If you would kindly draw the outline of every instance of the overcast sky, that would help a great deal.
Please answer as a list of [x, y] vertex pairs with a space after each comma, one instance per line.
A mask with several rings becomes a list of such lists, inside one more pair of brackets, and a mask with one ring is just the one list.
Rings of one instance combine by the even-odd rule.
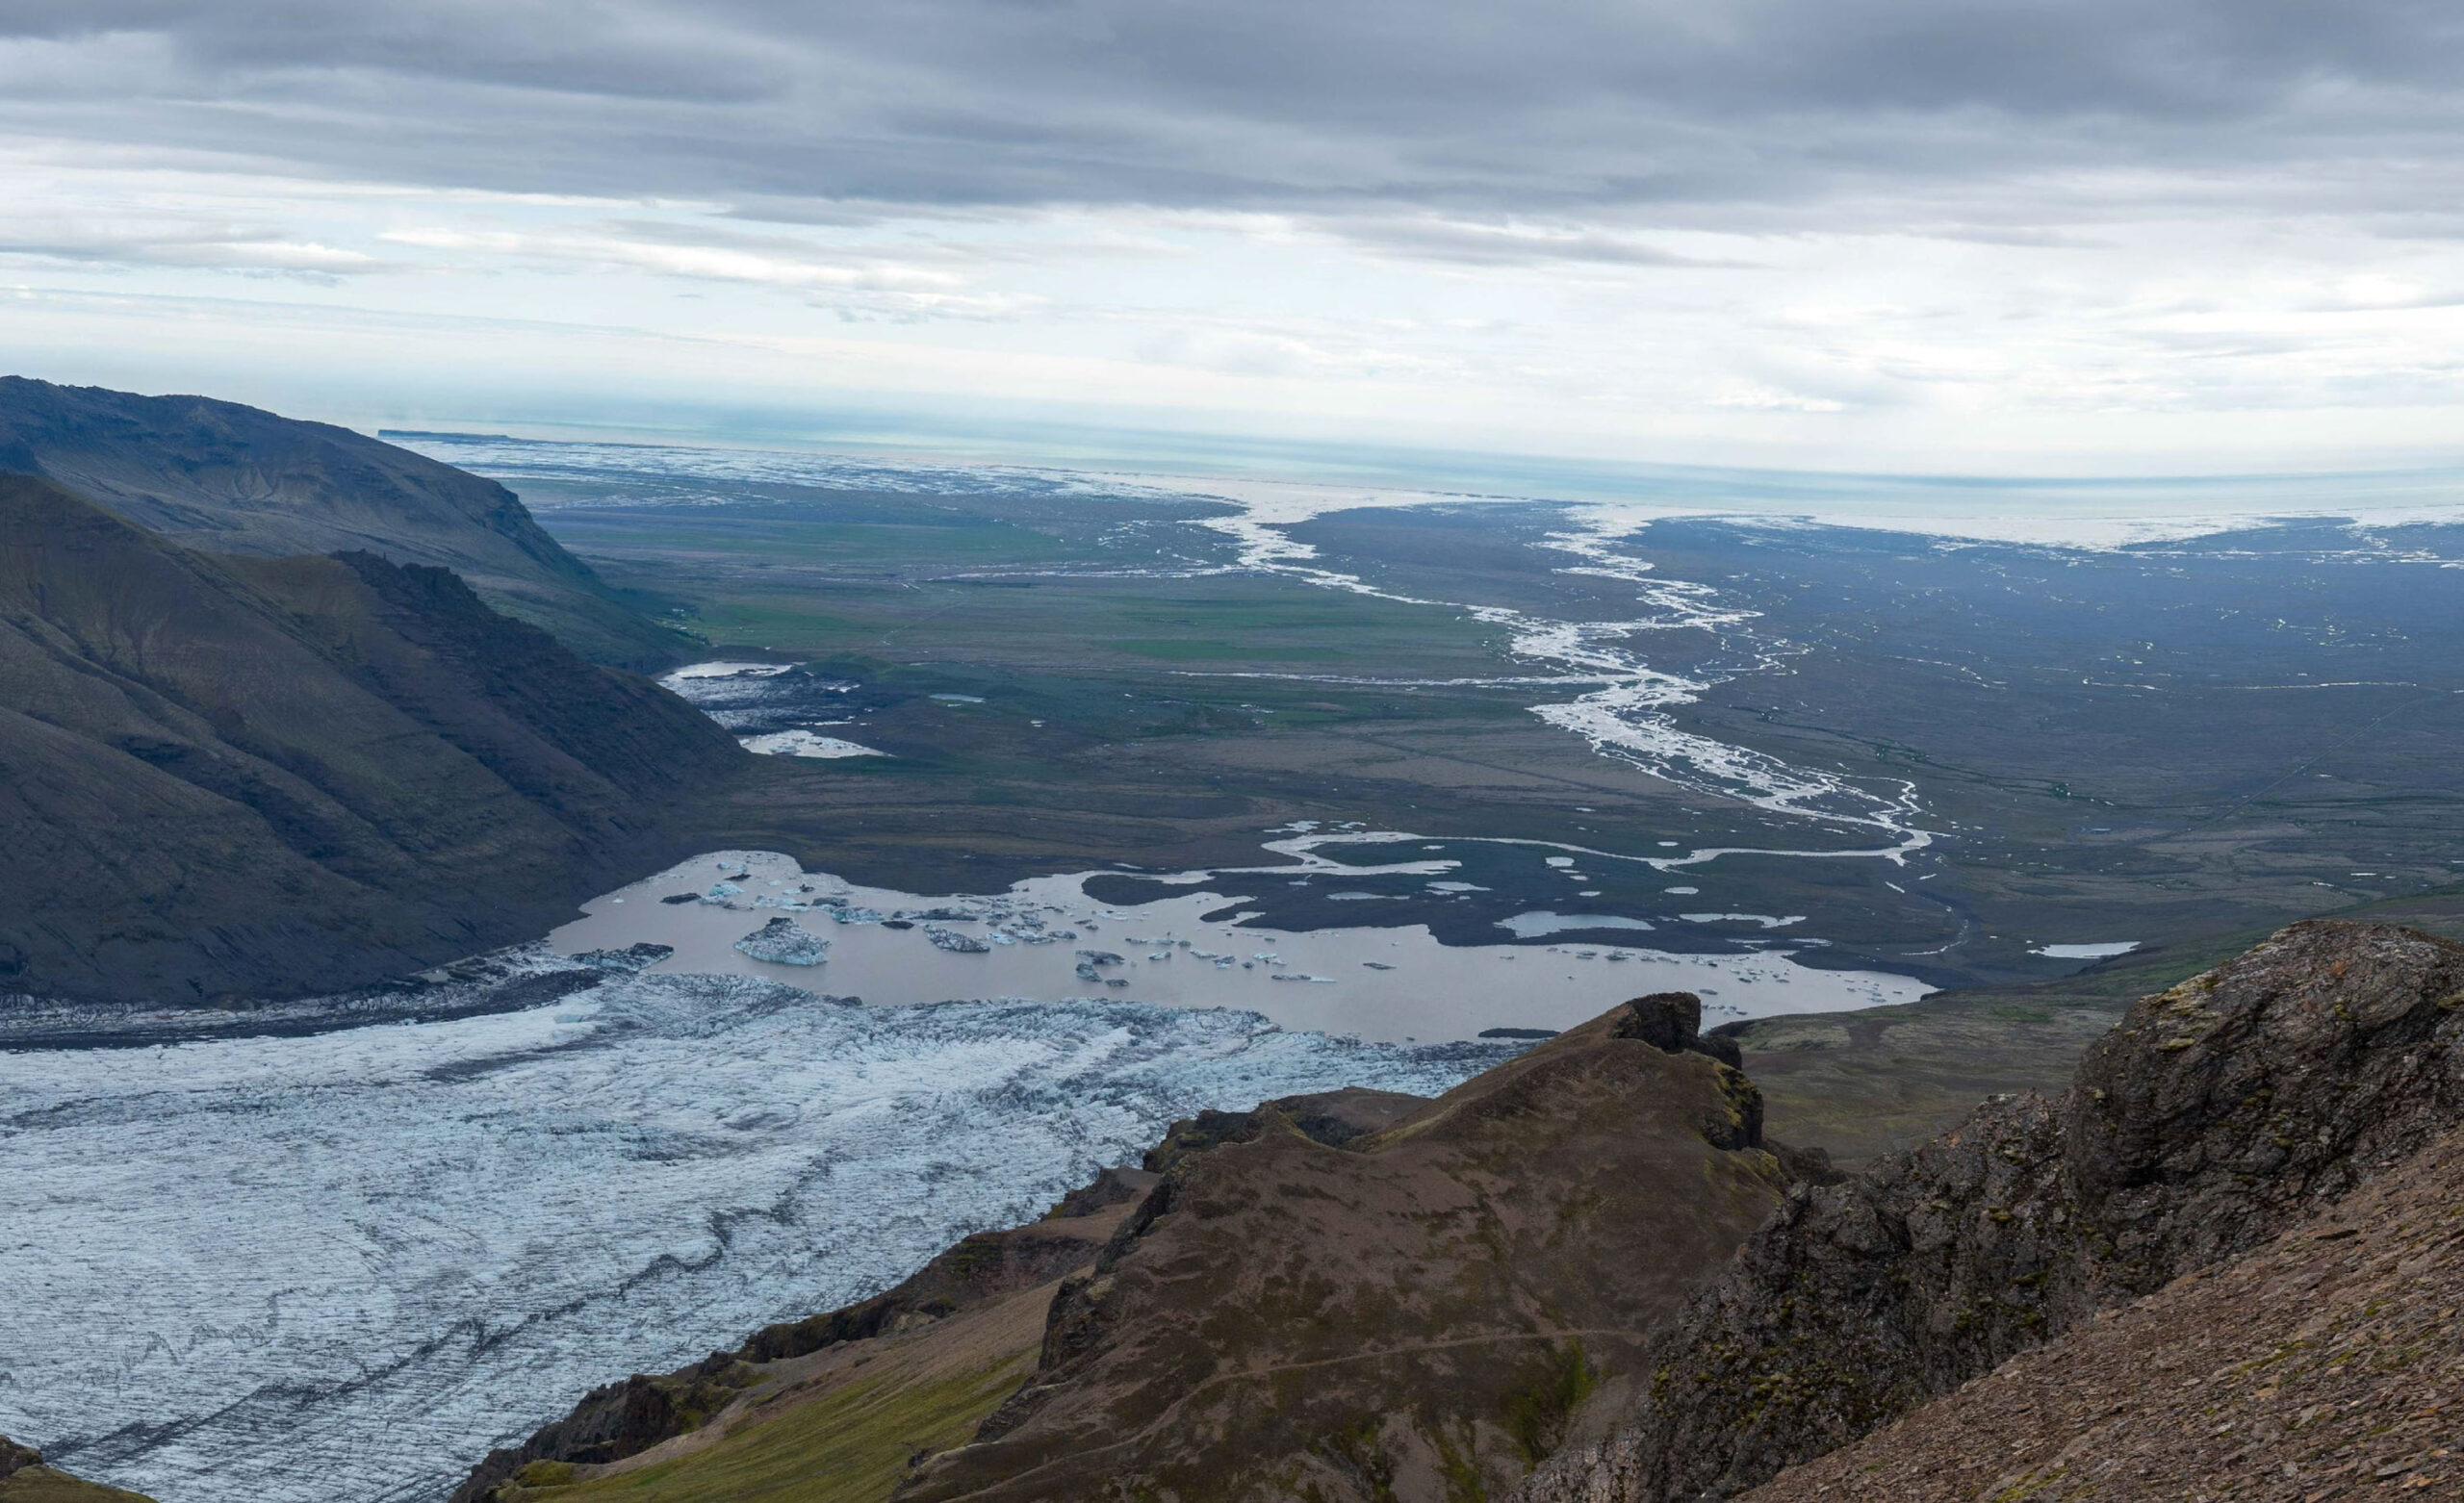
[[0, 354], [25, 374], [230, 395], [346, 420], [608, 420], [684, 428], [730, 414], [865, 413], [884, 429], [1048, 420], [1656, 461], [1933, 471], [2239, 471], [2464, 459], [2464, 6], [2405, 0], [1801, 0], [1673, 4], [1653, 0], [0, 0]]

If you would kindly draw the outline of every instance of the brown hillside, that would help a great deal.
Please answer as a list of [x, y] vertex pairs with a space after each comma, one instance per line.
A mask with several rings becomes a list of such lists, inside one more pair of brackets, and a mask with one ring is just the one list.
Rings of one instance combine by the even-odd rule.
[[1787, 1177], [1758, 1138], [1759, 1103], [1742, 1074], [1694, 1049], [1693, 1019], [1656, 998], [1592, 1022], [1490, 1071], [1389, 1127], [1337, 1146], [1311, 1138], [1284, 1108], [1261, 1108], [1252, 1126], [1177, 1159], [1089, 1278], [1063, 1286], [1032, 1381], [967, 1445], [928, 1460], [897, 1495], [902, 1503], [1097, 1498], [1382, 1500], [1476, 1497], [1510, 1485], [1555, 1443], [1568, 1412], [1598, 1384], [1634, 1370], [1641, 1333], [1682, 1299], [1777, 1203]]

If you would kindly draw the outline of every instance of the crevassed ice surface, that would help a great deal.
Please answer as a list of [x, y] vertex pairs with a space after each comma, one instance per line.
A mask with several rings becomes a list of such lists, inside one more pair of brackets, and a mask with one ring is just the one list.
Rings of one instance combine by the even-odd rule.
[[599, 1382], [681, 1364], [767, 1322], [831, 1309], [886, 1287], [964, 1233], [1029, 1219], [1101, 1165], [1132, 1160], [1176, 1115], [1350, 1083], [1434, 1093], [1512, 1052], [1479, 1045], [1409, 1050], [1278, 1030], [1254, 1014], [1097, 1002], [856, 1007], [755, 978], [657, 975], [622, 978], [546, 1008], [442, 1023], [145, 1049], [0, 1055], [0, 1134], [12, 1196], [0, 1238], [0, 1305], [12, 1326], [0, 1352], [0, 1428], [89, 1475], [179, 1503], [439, 1498], [480, 1455], [550, 1419]]

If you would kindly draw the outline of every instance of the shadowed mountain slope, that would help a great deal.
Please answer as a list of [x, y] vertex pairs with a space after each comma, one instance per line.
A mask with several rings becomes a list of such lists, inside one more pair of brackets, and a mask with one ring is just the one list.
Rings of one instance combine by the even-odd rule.
[[[1520, 1494], [1529, 1503], [1651, 1503], [1732, 1495], [1851, 1442], [2105, 1312], [2256, 1249], [2464, 1122], [2464, 944], [2377, 925], [2312, 921], [2286, 929], [2248, 954], [2142, 1001], [2089, 1055], [2060, 1098], [1996, 1098], [1950, 1134], [1836, 1186], [1797, 1191], [1656, 1341], [1649, 1389], [1581, 1417], [1594, 1439], [1558, 1455]], [[2272, 1311], [2280, 1339], [2295, 1342], [2313, 1311], [2305, 1290], [2287, 1289]]]
[[179, 548], [41, 479], [0, 474], [0, 823], [12, 859], [0, 868], [0, 989], [72, 999], [158, 1002], [341, 991], [536, 934], [559, 921], [617, 865], [637, 866], [671, 854], [666, 814], [683, 791], [741, 765], [732, 738], [654, 684], [584, 662], [543, 631], [496, 614], [446, 570], [394, 565], [370, 553], [269, 559], [208, 555]]
[[498, 609], [545, 628], [592, 660], [643, 669], [665, 665], [692, 648], [689, 640], [637, 613], [542, 530], [513, 494], [495, 482], [338, 426], [292, 420], [238, 404], [187, 395], [152, 396], [0, 376], [0, 469], [47, 477], [135, 523], [192, 548], [225, 554], [278, 556], [365, 550], [398, 563], [450, 568]]

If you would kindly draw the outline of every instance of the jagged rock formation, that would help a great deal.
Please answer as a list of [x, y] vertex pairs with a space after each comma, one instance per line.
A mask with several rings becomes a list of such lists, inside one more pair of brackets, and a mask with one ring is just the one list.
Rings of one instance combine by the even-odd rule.
[[[2464, 946], [2381, 926], [2314, 922], [2291, 927], [2246, 955], [2140, 1003], [2086, 1057], [2071, 1088], [2057, 1099], [1996, 1098], [1954, 1133], [1837, 1186], [1799, 1188], [1654, 1344], [1654, 1380], [1640, 1396], [1582, 1417], [1597, 1435], [1554, 1459], [1521, 1493], [1527, 1503], [1627, 1503], [1732, 1495], [1861, 1437], [2105, 1311], [2263, 1244], [2464, 1120]], [[2280, 1311], [2288, 1337], [2301, 1316]]]
[[1332, 1143], [1303, 1128], [1313, 1114], [1287, 1103], [1182, 1124], [1148, 1161], [1163, 1174], [1087, 1277], [1068, 1281], [1054, 1299], [1034, 1378], [964, 1445], [926, 1460], [896, 1495], [902, 1502], [1103, 1498], [1381, 1500], [1478, 1497], [1509, 1486], [1557, 1442], [1568, 1414], [1598, 1384], [1634, 1372], [1641, 1333], [1684, 1298], [1779, 1200], [1788, 1174], [1758, 1139], [1758, 1100], [1741, 1073], [1696, 1049], [1692, 999], [1652, 998], [1573, 1030], [1391, 1122]]
[[196, 396], [152, 396], [0, 376], [0, 470], [47, 477], [128, 521], [195, 550], [260, 557], [370, 551], [396, 563], [445, 567], [464, 576], [493, 607], [548, 629], [595, 661], [640, 669], [664, 666], [691, 648], [689, 640], [639, 614], [544, 532], [511, 492], [491, 481], [346, 429]]
[[748, 760], [727, 733], [654, 684], [584, 662], [543, 631], [494, 613], [451, 573], [360, 554], [277, 559], [211, 556], [180, 548], [44, 480], [0, 474], [0, 830], [12, 857], [0, 873], [0, 990], [85, 1001], [163, 1003], [339, 992], [542, 933], [617, 871], [681, 855], [665, 811]]
[[2207, 1498], [2246, 1503], [2296, 1503], [2327, 1497], [2464, 1497], [2464, 1225], [2459, 1225], [2458, 1186], [2464, 1184], [2464, 1134], [2452, 1134], [2369, 1183], [2327, 1212], [2301, 1220], [2257, 1250], [2101, 1316], [1849, 1446], [1791, 1470], [1746, 1496], [1753, 1503], [1967, 1503], [1972, 1499]]
[[0, 1503], [152, 1503], [141, 1495], [90, 1483], [44, 1465], [39, 1451], [0, 1437]]

